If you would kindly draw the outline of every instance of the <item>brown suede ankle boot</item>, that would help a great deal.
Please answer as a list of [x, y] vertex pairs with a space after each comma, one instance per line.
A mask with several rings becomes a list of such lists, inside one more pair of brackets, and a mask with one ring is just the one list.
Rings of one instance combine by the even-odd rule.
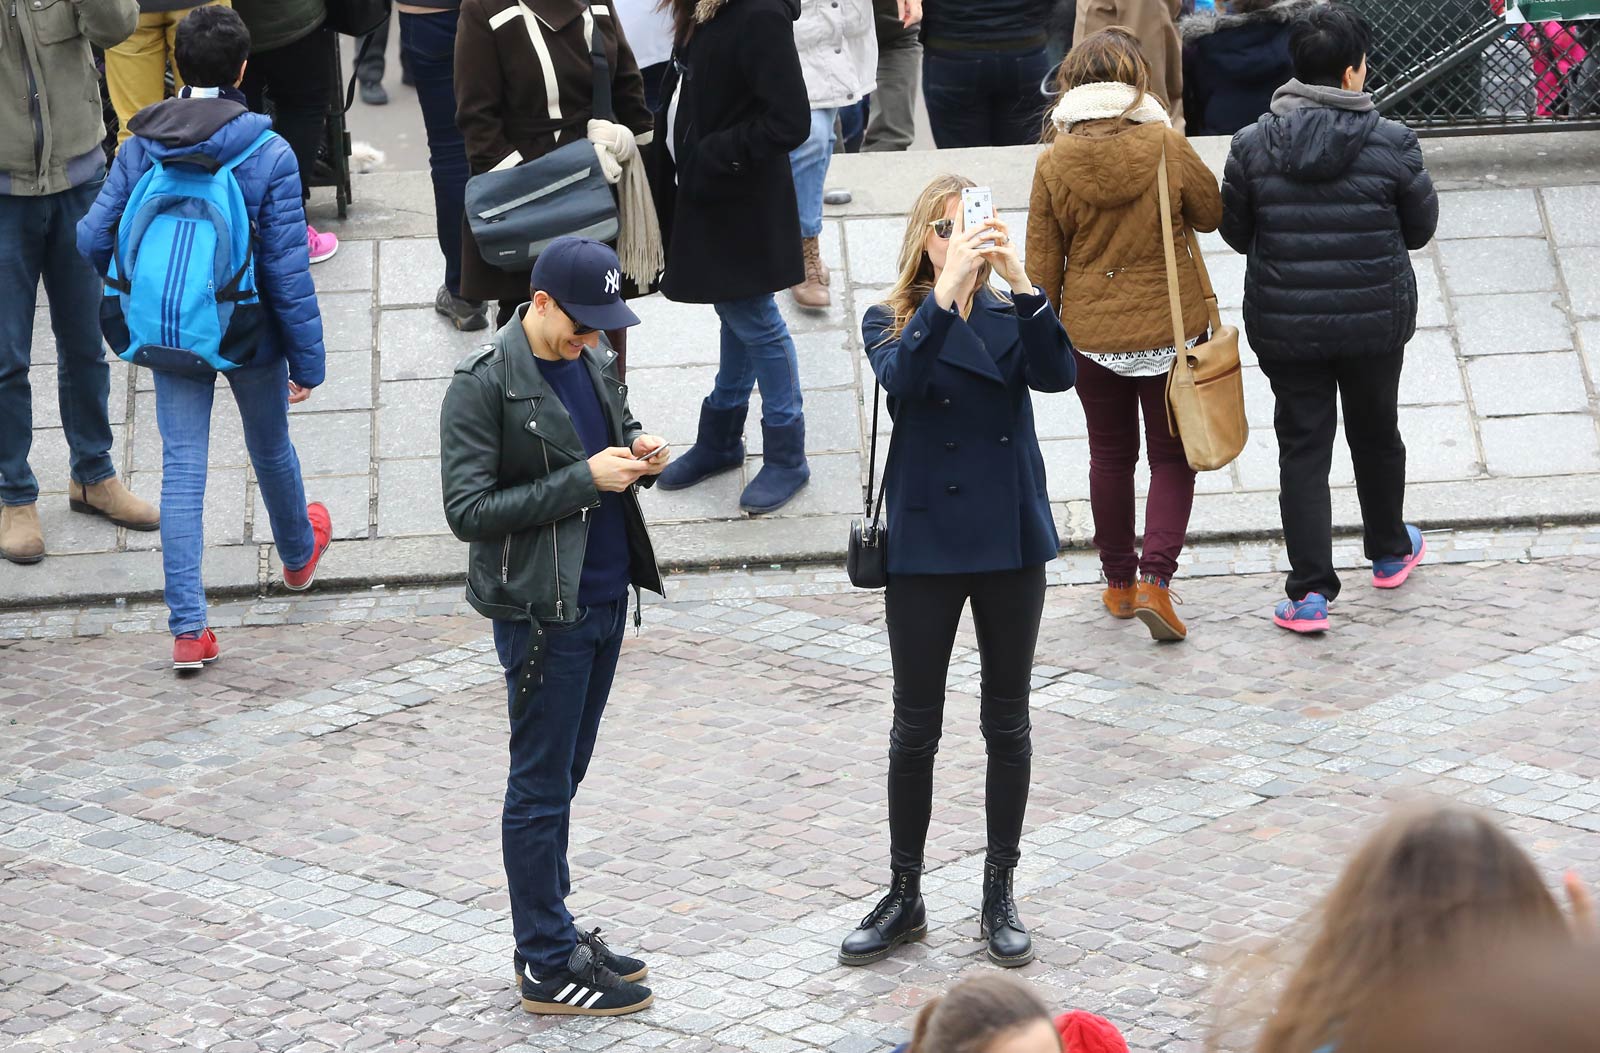
[[1160, 641], [1179, 641], [1185, 639], [1187, 634], [1186, 627], [1173, 610], [1173, 601], [1182, 602], [1171, 594], [1169, 584], [1146, 574], [1137, 584], [1133, 613], [1149, 630], [1153, 638]]
[[1134, 615], [1134, 605], [1136, 597], [1136, 589], [1132, 583], [1108, 583], [1108, 587], [1102, 592], [1102, 602], [1109, 613], [1114, 617], [1120, 619], [1132, 619]]
[[118, 526], [140, 531], [153, 531], [160, 528], [160, 516], [156, 507], [131, 493], [117, 477], [113, 476], [101, 482], [86, 485], [73, 480], [69, 483], [69, 505], [72, 511], [105, 517]]
[[805, 280], [790, 289], [796, 303], [801, 307], [821, 309], [831, 305], [831, 296], [828, 289], [831, 276], [821, 258], [819, 238], [804, 238], [802, 243], [805, 266]]
[[45, 549], [36, 504], [0, 506], [0, 557], [18, 564], [32, 564], [43, 560]]

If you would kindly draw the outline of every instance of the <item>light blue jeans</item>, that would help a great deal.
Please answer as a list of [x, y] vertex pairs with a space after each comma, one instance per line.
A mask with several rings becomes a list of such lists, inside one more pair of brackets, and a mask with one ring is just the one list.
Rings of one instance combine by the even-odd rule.
[[754, 385], [760, 384], [763, 424], [775, 427], [787, 425], [803, 418], [803, 399], [798, 373], [797, 350], [772, 293], [748, 299], [714, 304], [721, 323], [721, 345], [719, 366], [709, 404], [714, 410], [737, 410], [747, 405]]
[[810, 133], [807, 141], [790, 153], [790, 158], [797, 199], [802, 237], [817, 237], [821, 233], [824, 188], [834, 144], [834, 125], [838, 110], [834, 108], [812, 109]]
[[[201, 565], [204, 546], [203, 515], [214, 379], [154, 371], [157, 423], [163, 446], [163, 462], [161, 534], [165, 584], [164, 597], [169, 609], [169, 628], [174, 636], [206, 628], [207, 620]], [[314, 537], [308, 517], [299, 460], [288, 436], [287, 363], [281, 358], [274, 363], [238, 369], [225, 373], [240, 411], [245, 442], [283, 566], [302, 569], [314, 555]]]

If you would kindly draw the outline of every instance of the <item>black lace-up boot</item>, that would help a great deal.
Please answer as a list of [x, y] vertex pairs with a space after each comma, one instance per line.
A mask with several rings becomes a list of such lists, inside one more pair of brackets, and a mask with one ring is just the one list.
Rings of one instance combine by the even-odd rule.
[[844, 939], [838, 958], [842, 964], [852, 966], [864, 965], [884, 959], [900, 944], [922, 939], [927, 931], [925, 905], [920, 893], [920, 871], [895, 871], [888, 891], [854, 931]]
[[988, 940], [988, 958], [999, 966], [1011, 968], [1024, 966], [1033, 960], [1034, 954], [1031, 938], [1021, 922], [1013, 896], [1013, 880], [1014, 868], [985, 864], [985, 870], [980, 935]]

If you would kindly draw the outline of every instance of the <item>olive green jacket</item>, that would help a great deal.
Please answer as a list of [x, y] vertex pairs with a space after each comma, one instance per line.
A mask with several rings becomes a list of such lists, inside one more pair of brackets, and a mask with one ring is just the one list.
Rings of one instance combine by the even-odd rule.
[[139, 13], [137, 0], [0, 0], [0, 195], [37, 196], [59, 193], [104, 176], [102, 101], [90, 44], [109, 49], [125, 40], [136, 29]]

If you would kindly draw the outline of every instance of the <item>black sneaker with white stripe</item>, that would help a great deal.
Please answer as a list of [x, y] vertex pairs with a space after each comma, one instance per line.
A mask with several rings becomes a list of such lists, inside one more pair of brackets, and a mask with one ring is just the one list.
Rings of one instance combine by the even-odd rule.
[[[596, 953], [599, 963], [618, 975], [622, 980], [635, 983], [644, 980], [649, 974], [649, 967], [640, 959], [616, 953], [600, 937], [601, 929], [595, 928], [585, 935], [580, 935], [579, 942], [588, 944]], [[526, 963], [519, 953], [514, 952], [514, 982], [519, 984], [525, 972]]]
[[594, 948], [585, 940], [576, 945], [565, 969], [550, 977], [540, 978], [531, 975], [531, 970], [525, 963], [519, 981], [522, 1008], [527, 1012], [544, 1015], [615, 1016], [638, 1012], [653, 1004], [653, 995], [649, 989], [625, 980], [602, 964]]

